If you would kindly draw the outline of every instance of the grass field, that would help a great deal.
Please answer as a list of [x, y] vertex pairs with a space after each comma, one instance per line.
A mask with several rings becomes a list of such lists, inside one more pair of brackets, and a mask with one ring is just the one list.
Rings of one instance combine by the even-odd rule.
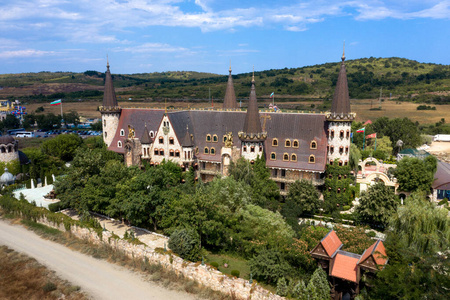
[[[407, 102], [402, 102], [388, 101], [382, 102], [382, 110], [370, 110], [371, 106], [371, 100], [352, 100], [351, 105], [352, 111], [356, 113], [356, 121], [374, 120], [380, 117], [385, 116], [390, 118], [407, 117], [415, 122], [417, 121], [422, 124], [435, 123], [448, 116], [450, 109], [450, 105], [430, 105], [436, 106], [436, 110], [416, 110], [418, 104]], [[211, 104], [206, 102], [175, 102], [169, 101], [165, 104], [164, 102], [140, 102], [122, 101], [118, 104], [125, 108], [163, 108], [172, 106], [179, 109], [194, 108], [200, 108], [211, 107]], [[99, 101], [88, 101], [84, 102], [73, 102], [63, 103], [63, 112], [76, 111], [80, 115], [87, 118], [100, 118], [100, 112], [96, 109], [102, 103]], [[44, 107], [44, 114], [51, 112], [55, 114], [60, 114], [61, 110], [61, 106], [50, 106], [50, 104], [30, 104], [26, 105], [28, 113], [33, 113], [40, 106]], [[307, 102], [298, 102], [299, 105], [306, 106], [313, 104], [320, 104], [320, 101], [309, 101]], [[293, 105], [297, 102], [283, 102], [282, 105]], [[378, 107], [377, 101], [373, 99], [373, 107]], [[221, 107], [223, 103], [216, 103], [215, 107]]]

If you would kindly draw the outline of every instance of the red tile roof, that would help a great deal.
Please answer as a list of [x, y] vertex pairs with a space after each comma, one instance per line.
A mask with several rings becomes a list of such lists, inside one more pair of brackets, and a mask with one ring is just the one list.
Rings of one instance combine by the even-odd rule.
[[381, 240], [377, 240], [374, 244], [372, 244], [369, 248], [365, 250], [358, 263], [358, 264], [362, 263], [371, 255], [373, 255], [373, 257], [377, 265], [385, 265], [387, 261], [386, 252], [383, 242]]
[[357, 282], [357, 264], [360, 257], [350, 256], [343, 254], [340, 250], [336, 255], [334, 259], [334, 263], [331, 272], [331, 276], [341, 278], [353, 282]]
[[323, 246], [329, 257], [330, 256], [331, 257], [339, 248], [342, 244], [335, 231], [333, 230], [332, 230], [322, 239], [321, 243]]

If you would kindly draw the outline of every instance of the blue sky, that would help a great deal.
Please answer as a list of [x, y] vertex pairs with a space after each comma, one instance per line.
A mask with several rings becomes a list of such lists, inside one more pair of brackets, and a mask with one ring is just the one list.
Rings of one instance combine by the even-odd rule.
[[347, 60], [365, 57], [403, 57], [423, 62], [450, 64], [450, 0], [355, 0], [351, 1], [311, 0], [183, 0], [0, 0], [0, 73], [14, 73], [48, 71], [66, 71], [83, 72], [87, 70], [104, 71], [108, 54], [112, 73], [140, 73], [183, 70], [227, 74], [230, 60], [234, 74], [252, 71], [252, 65], [258, 70], [298, 67], [339, 61], [342, 54], [342, 46], [345, 39]]

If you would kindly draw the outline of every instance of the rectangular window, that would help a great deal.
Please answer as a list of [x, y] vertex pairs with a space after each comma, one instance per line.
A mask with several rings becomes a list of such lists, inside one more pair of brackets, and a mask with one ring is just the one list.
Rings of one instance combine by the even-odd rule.
[[281, 172], [281, 177], [285, 177], [286, 175], [286, 170], [282, 169]]

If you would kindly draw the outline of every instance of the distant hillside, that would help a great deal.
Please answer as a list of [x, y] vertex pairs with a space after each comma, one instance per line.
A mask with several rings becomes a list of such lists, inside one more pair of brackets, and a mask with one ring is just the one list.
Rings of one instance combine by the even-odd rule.
[[[346, 61], [349, 89], [351, 98], [361, 99], [366, 98], [378, 98], [382, 88], [382, 97], [386, 99], [391, 95], [401, 100], [434, 103], [450, 103], [450, 66], [446, 65], [428, 64], [402, 58], [363, 58]], [[148, 73], [127, 75], [113, 74], [114, 84], [119, 98], [149, 101], [170, 98], [190, 100], [197, 99], [208, 99], [210, 92], [212, 98], [219, 100], [223, 99], [228, 76], [207, 73], [189, 72], [178, 72]], [[5, 98], [10, 97], [30, 101], [45, 101], [58, 98], [73, 99], [101, 99], [104, 74], [94, 71], [80, 73], [58, 72], [54, 73], [48, 72], [0, 75], [0, 97]], [[271, 70], [255, 72], [257, 96], [263, 98], [274, 92], [278, 101], [286, 101], [308, 99], [330, 99], [337, 80], [340, 62], [298, 68]], [[251, 83], [251, 73], [233, 75], [237, 98], [248, 98]]]

